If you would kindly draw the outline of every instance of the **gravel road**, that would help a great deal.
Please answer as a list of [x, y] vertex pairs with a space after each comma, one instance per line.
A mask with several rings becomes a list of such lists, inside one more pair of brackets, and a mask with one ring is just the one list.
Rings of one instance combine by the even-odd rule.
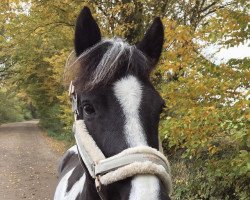
[[61, 155], [52, 149], [48, 144], [45, 137], [37, 125], [38, 121], [33, 121], [5, 124], [0, 127], [0, 200], [18, 200], [27, 199], [44, 200], [53, 199], [53, 195], [57, 181], [57, 167]]

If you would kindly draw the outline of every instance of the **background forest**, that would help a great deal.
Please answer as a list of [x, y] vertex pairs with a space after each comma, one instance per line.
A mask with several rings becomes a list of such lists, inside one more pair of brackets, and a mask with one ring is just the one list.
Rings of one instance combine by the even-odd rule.
[[215, 44], [221, 48], [226, 48], [249, 43], [249, 12], [250, 6], [248, 0], [99, 0], [1, 0], [0, 12], [0, 123], [33, 118], [39, 118], [41, 126], [46, 129], [49, 135], [69, 142], [73, 142], [71, 130], [72, 120], [71, 108], [66, 90], [62, 84], [63, 73], [66, 60], [73, 47], [73, 36], [76, 17], [84, 5], [90, 7], [101, 28], [102, 34], [106, 37], [118, 36], [124, 38], [133, 43], [142, 38], [145, 30], [156, 15], [161, 17], [165, 27], [165, 40], [163, 53], [157, 69], [152, 73], [152, 80], [166, 101], [166, 108], [161, 116], [160, 132], [165, 152], [171, 162], [173, 173], [174, 188], [173, 199], [195, 199], [210, 200], [228, 199], [233, 200], [250, 198], [250, 159], [249, 106], [250, 58], [234, 59], [216, 64], [204, 54], [204, 48]]

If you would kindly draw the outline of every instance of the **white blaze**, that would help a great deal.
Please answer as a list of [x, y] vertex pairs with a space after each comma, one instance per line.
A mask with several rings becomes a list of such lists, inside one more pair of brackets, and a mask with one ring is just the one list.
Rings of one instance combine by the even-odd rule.
[[122, 108], [124, 113], [125, 119], [125, 126], [124, 128], [126, 139], [130, 147], [132, 147], [140, 145], [147, 145], [147, 144], [140, 121], [139, 112], [140, 104], [142, 96], [142, 89], [140, 84], [138, 80], [133, 76], [129, 76], [127, 77], [122, 79], [115, 83], [114, 89], [115, 95], [121, 105]]
[[[143, 145], [148, 146], [144, 132], [144, 131], [141, 125], [140, 119], [139, 112], [142, 96], [142, 87], [140, 83], [136, 77], [130, 75], [118, 81], [114, 84], [114, 93], [120, 104], [123, 110], [125, 118], [125, 122], [124, 131], [127, 142], [130, 148], [131, 147], [139, 146]], [[159, 193], [160, 187], [158, 178], [152, 175], [136, 175], [132, 180], [132, 186], [130, 195], [129, 200], [155, 200], [159, 199]]]

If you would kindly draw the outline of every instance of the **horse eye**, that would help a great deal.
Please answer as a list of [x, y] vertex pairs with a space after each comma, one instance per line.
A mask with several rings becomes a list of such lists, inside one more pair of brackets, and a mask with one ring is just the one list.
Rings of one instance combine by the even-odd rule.
[[83, 107], [84, 112], [88, 115], [90, 115], [96, 112], [95, 111], [95, 110], [93, 106], [89, 104], [85, 104]]

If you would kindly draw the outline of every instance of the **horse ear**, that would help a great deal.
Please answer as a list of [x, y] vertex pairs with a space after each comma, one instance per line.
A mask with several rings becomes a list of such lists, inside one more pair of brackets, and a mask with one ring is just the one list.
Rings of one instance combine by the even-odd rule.
[[160, 57], [162, 50], [164, 38], [164, 30], [163, 25], [160, 18], [158, 17], [156, 18], [155, 18], [152, 24], [146, 32], [145, 36], [144, 37], [141, 41], [136, 44], [137, 48], [141, 50], [146, 56], [150, 58], [154, 65], [157, 64], [158, 61]]
[[75, 39], [74, 41], [76, 56], [78, 56], [88, 48], [91, 47], [97, 43], [101, 40], [101, 35], [100, 30], [96, 22], [92, 16], [90, 9], [88, 7], [84, 7], [79, 15], [77, 19], [75, 31]]

